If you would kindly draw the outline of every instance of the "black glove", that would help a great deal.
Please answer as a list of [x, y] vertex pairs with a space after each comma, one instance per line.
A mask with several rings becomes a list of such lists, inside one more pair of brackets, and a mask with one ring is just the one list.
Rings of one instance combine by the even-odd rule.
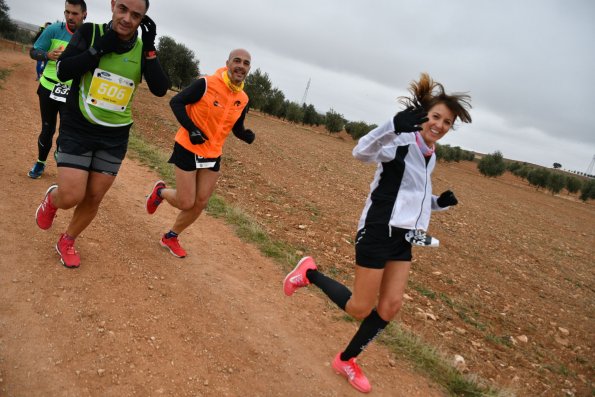
[[206, 143], [204, 142], [208, 140], [208, 138], [202, 131], [197, 128], [189, 132], [189, 137], [192, 144], [201, 144]]
[[421, 124], [428, 121], [427, 112], [421, 107], [415, 107], [411, 106], [395, 115], [393, 120], [395, 128], [395, 133], [399, 133], [408, 132], [418, 131], [422, 129]]
[[437, 203], [439, 207], [443, 208], [456, 205], [458, 204], [458, 201], [453, 192], [449, 190], [447, 190], [440, 195], [437, 200]]
[[255, 135], [253, 131], [249, 129], [246, 129], [240, 138], [241, 139], [247, 143], [249, 144], [253, 143], [255, 139]]
[[155, 51], [156, 24], [151, 18], [145, 15], [141, 22], [140, 26], [142, 32], [143, 52], [151, 51]]
[[93, 47], [97, 53], [97, 56], [102, 56], [102, 55], [116, 51], [118, 49], [119, 41], [117, 34], [113, 29], [108, 29], [103, 36], [96, 38]]

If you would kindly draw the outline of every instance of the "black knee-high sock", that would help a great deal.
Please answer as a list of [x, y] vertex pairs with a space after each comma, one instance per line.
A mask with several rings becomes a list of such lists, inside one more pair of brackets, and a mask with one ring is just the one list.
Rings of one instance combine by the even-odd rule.
[[356, 356], [364, 350], [366, 346], [376, 338], [389, 323], [380, 317], [374, 308], [371, 313], [363, 320], [358, 330], [348, 345], [344, 352], [341, 353], [341, 360], [346, 361]]
[[320, 288], [337, 306], [343, 310], [345, 310], [346, 305], [352, 294], [350, 290], [342, 284], [337, 281], [330, 278], [317, 270], [310, 269], [306, 272], [306, 276], [310, 282]]

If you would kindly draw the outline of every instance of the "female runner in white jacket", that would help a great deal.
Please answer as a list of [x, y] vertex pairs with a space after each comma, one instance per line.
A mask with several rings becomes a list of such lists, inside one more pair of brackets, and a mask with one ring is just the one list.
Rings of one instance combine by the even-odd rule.
[[358, 225], [355, 247], [356, 259], [353, 291], [317, 270], [317, 266], [312, 257], [303, 258], [284, 280], [284, 293], [289, 297], [298, 289], [311, 283], [317, 286], [336, 304], [356, 319], [362, 320], [360, 327], [344, 351], [338, 352], [332, 363], [333, 369], [348, 379], [349, 383], [361, 392], [369, 392], [372, 386], [355, 361], [357, 356], [386, 326], [396, 315], [401, 308], [412, 259], [412, 244], [424, 246], [438, 246], [438, 241], [426, 234], [432, 210], [443, 210], [458, 203], [452, 191], [445, 191], [439, 196], [433, 196], [430, 176], [436, 162], [435, 145], [453, 126], [457, 118], [466, 123], [471, 123], [469, 94], [446, 94], [442, 85], [432, 80], [428, 74], [423, 73], [417, 82], [412, 82], [410, 88], [411, 97], [401, 97], [400, 101], [406, 108], [384, 124], [376, 128], [360, 139], [353, 151], [354, 157], [365, 162], [376, 162], [378, 167]]

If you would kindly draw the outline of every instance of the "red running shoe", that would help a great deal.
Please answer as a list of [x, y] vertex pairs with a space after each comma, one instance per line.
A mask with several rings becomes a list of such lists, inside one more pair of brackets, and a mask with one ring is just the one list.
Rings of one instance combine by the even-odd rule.
[[49, 229], [52, 225], [57, 212], [57, 208], [53, 206], [51, 202], [51, 198], [50, 193], [59, 186], [56, 184], [52, 184], [48, 189], [45, 194], [44, 198], [39, 206], [36, 211], [36, 222], [39, 228], [45, 230]]
[[371, 391], [371, 385], [359, 366], [357, 365], [355, 356], [347, 361], [341, 361], [341, 353], [338, 353], [332, 363], [332, 366], [336, 373], [345, 377], [352, 386], [359, 391], [363, 393], [367, 393]]
[[299, 288], [304, 287], [310, 284], [309, 280], [307, 279], [306, 274], [307, 270], [311, 269], [316, 270], [317, 266], [312, 258], [308, 256], [301, 259], [296, 266], [285, 278], [283, 284], [283, 289], [286, 296], [291, 296]]
[[158, 190], [161, 189], [166, 188], [166, 184], [162, 180], [158, 180], [155, 184], [150, 195], [147, 196], [146, 203], [146, 210], [148, 214], [154, 214], [157, 209], [163, 200], [158, 194]]
[[172, 255], [179, 258], [183, 258], [186, 256], [186, 252], [180, 245], [177, 237], [166, 238], [164, 234], [160, 241], [161, 246], [168, 249]]
[[65, 233], [61, 235], [61, 236], [55, 247], [61, 258], [61, 261], [64, 266], [68, 268], [76, 268], [80, 266], [80, 257], [74, 246], [75, 239], [71, 237]]

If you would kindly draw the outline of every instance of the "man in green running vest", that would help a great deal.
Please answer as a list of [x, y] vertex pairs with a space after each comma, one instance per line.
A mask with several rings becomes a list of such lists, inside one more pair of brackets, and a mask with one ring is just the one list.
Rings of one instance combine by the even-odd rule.
[[38, 157], [28, 174], [29, 178], [36, 179], [41, 177], [45, 169], [46, 161], [51, 148], [57, 122], [57, 116], [66, 100], [66, 96], [70, 85], [70, 81], [63, 82], [58, 79], [56, 72], [56, 61], [68, 44], [75, 31], [82, 25], [87, 13], [87, 7], [84, 0], [66, 0], [64, 14], [65, 22], [57, 22], [46, 27], [35, 42], [30, 52], [30, 56], [35, 60], [45, 62], [43, 73], [39, 79], [40, 83], [37, 92], [39, 97], [42, 126], [38, 139]]
[[[94, 220], [104, 196], [113, 184], [126, 153], [132, 120], [131, 105], [137, 88], [143, 77], [151, 93], [157, 96], [164, 96], [169, 86], [169, 82], [159, 63], [155, 49], [156, 24], [146, 14], [149, 7], [149, 0], [111, 0], [112, 19], [109, 23], [101, 25], [86, 23], [75, 34], [57, 63], [58, 77], [64, 80], [72, 79], [72, 85], [61, 121], [57, 152], [58, 175], [57, 184], [50, 186], [36, 213], [36, 222], [40, 228], [49, 230], [58, 209], [76, 208], [66, 230], [61, 236], [56, 246], [64, 267], [73, 268], [80, 266], [80, 257], [74, 246], [75, 238]], [[138, 27], [142, 29], [142, 40], [138, 36]]]

